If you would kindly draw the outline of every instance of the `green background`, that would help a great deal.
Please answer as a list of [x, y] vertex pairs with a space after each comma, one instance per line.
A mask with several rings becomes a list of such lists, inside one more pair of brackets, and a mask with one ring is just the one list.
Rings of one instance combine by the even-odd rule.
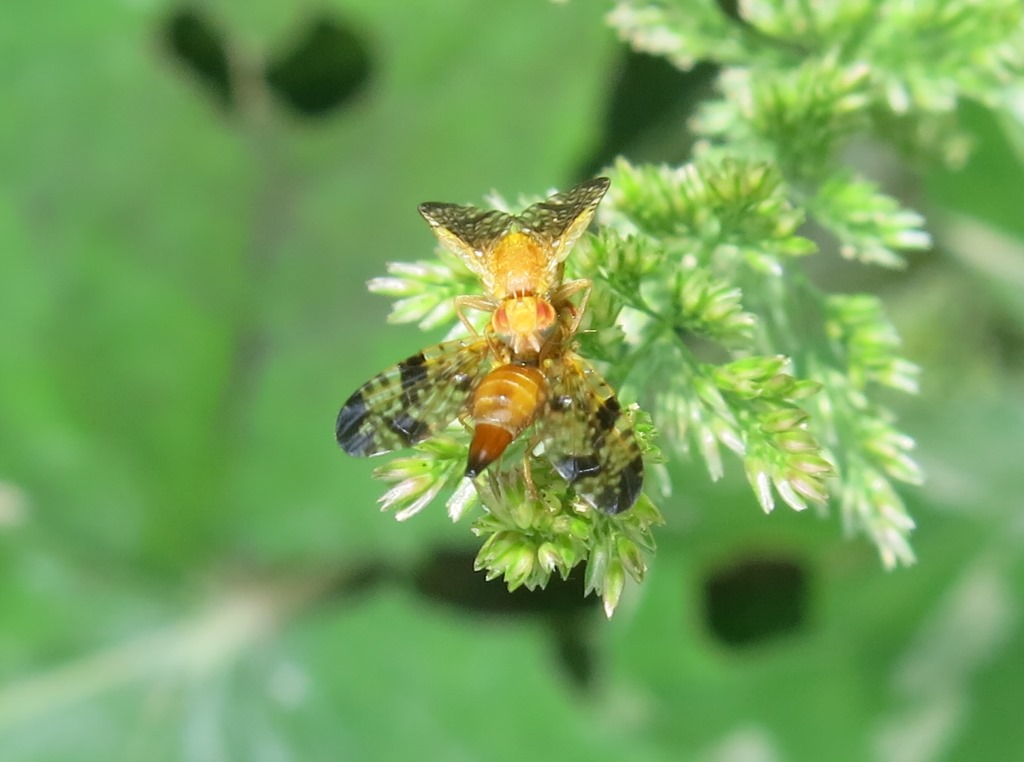
[[[228, 51], [233, 89], [229, 104], [173, 46], [170, 33], [184, 7], [162, 1], [14, 4], [0, 25], [0, 330], [0, 760], [26, 760], [605, 760], [895, 760], [1004, 759], [1019, 747], [1019, 713], [1024, 701], [1022, 510], [1024, 295], [1021, 134], [975, 107], [962, 114], [977, 136], [976, 153], [961, 172], [926, 168], [906, 182], [908, 202], [926, 212], [939, 246], [900, 275], [850, 267], [825, 251], [814, 273], [829, 289], [881, 291], [925, 378], [920, 398], [891, 400], [918, 444], [928, 483], [904, 493], [917, 520], [917, 566], [886, 573], [864, 537], [845, 538], [836, 514], [760, 513], [736, 462], [717, 486], [695, 464], [672, 464], [675, 495], [660, 502], [667, 519], [647, 583], [629, 588], [611, 623], [569, 583], [542, 596], [511, 595], [470, 572], [474, 546], [466, 524], [450, 526], [440, 502], [404, 525], [377, 511], [373, 465], [339, 454], [330, 433], [338, 406], [360, 382], [428, 342], [418, 330], [385, 324], [389, 304], [363, 287], [389, 261], [428, 257], [434, 244], [414, 206], [423, 200], [476, 201], [494, 188], [509, 198], [567, 185], [620, 150], [635, 159], [681, 160], [687, 140], [680, 116], [706, 79], [673, 76], [628, 54], [601, 21], [602, 4], [441, 2], [207, 3], [190, 7]], [[349, 29], [364, 47], [370, 74], [341, 104], [316, 116], [299, 113], [260, 71], [298, 49], [315, 19]]]

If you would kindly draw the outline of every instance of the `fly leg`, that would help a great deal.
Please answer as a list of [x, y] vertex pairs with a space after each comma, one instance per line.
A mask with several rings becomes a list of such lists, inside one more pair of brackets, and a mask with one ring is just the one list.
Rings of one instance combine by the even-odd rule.
[[[569, 336], [575, 334], [578, 329], [590, 298], [592, 290], [592, 281], [588, 279], [575, 279], [562, 284], [552, 296], [552, 301], [561, 310], [564, 304], [571, 316], [572, 321], [567, 332]], [[575, 306], [569, 301], [569, 297], [578, 292], [582, 292], [579, 305]]]
[[[466, 310], [474, 310], [493, 313], [496, 307], [495, 303], [492, 299], [483, 296], [464, 295], [455, 297], [454, 304], [456, 315], [466, 328], [471, 336], [475, 337], [480, 336], [480, 332], [467, 316]], [[487, 338], [491, 351], [495, 357], [500, 357], [502, 353], [502, 344], [496, 339], [491, 322], [488, 322], [484, 330], [484, 334]]]
[[459, 319], [467, 329], [471, 336], [479, 336], [480, 332], [469, 319], [466, 314], [466, 310], [470, 309], [485, 312], [493, 312], [495, 308], [494, 302], [487, 297], [468, 295], [455, 296], [454, 302], [454, 306], [456, 314]]
[[523, 476], [527, 494], [530, 499], [539, 502], [540, 496], [532, 477], [532, 469], [530, 463], [530, 459], [533, 448], [527, 447], [523, 456]]

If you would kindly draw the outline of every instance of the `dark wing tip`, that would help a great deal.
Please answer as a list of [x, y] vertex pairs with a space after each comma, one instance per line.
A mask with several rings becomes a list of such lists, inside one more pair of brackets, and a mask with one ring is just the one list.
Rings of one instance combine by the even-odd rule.
[[437, 214], [440, 209], [449, 205], [438, 202], [425, 202], [419, 204], [417, 208], [420, 215], [432, 226], [438, 225]]
[[596, 205], [603, 197], [611, 185], [610, 179], [603, 176], [599, 176], [582, 182], [565, 192], [565, 195], [570, 196], [583, 197], [592, 202]]
[[347, 453], [354, 456], [364, 456], [372, 454], [372, 433], [364, 429], [363, 425], [367, 416], [367, 405], [361, 391], [356, 391], [342, 407], [337, 416], [335, 432], [338, 445]]
[[601, 488], [601, 477], [606, 471], [606, 465], [593, 455], [567, 457], [553, 462], [554, 469], [593, 507], [607, 514], [617, 514], [628, 510], [637, 500], [642, 490], [644, 471], [642, 456], [638, 453], [635, 458], [626, 465], [618, 475], [616, 482]]
[[638, 454], [634, 460], [622, 471], [617, 490], [610, 490], [610, 499], [606, 501], [602, 500], [597, 507], [606, 513], [617, 514], [625, 511], [632, 507], [638, 498], [642, 490], [644, 471], [642, 456]]

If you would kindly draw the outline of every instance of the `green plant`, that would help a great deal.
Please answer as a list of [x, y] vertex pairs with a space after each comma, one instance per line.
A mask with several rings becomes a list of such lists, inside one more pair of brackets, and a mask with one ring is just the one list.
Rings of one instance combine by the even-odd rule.
[[[864, 264], [902, 268], [905, 254], [930, 247], [923, 220], [857, 168], [852, 149], [867, 140], [894, 146], [913, 159], [962, 157], [967, 141], [955, 123], [957, 101], [969, 97], [1008, 114], [1024, 68], [1024, 10], [1017, 1], [945, 2], [744, 3], [742, 17], [730, 16], [713, 0], [662, 2], [623, 2], [609, 16], [610, 22], [632, 46], [687, 68], [705, 59], [721, 65], [716, 96], [702, 106], [693, 125], [700, 139], [692, 162], [677, 167], [635, 165], [621, 158], [610, 171], [613, 186], [600, 211], [601, 231], [580, 244], [567, 262], [567, 276], [592, 278], [594, 289], [579, 339], [582, 355], [604, 362], [610, 383], [650, 413], [634, 413], [648, 460], [659, 471], [660, 446], [675, 456], [697, 450], [713, 480], [723, 476], [722, 447], [740, 457], [762, 510], [772, 512], [778, 499], [797, 511], [836, 498], [847, 530], [868, 534], [886, 567], [914, 562], [908, 537], [914, 526], [895, 484], [922, 482], [911, 438], [900, 431], [883, 400], [885, 389], [915, 393], [919, 369], [900, 354], [900, 339], [875, 295], [825, 293], [803, 272], [799, 261], [820, 248], [803, 232], [809, 220], [824, 230], [825, 247]], [[577, 563], [587, 562], [587, 588], [601, 593], [609, 616], [618, 602], [625, 574], [642, 580], [659, 512], [647, 498], [614, 518], [575, 508], [568, 488], [550, 469], [536, 468], [537, 497], [527, 494], [518, 466], [492, 470], [477, 492], [461, 487], [447, 503], [454, 520], [478, 500], [485, 509], [472, 528], [485, 539], [476, 563], [491, 577], [503, 576], [510, 588], [543, 586], [553, 572], [566, 576]], [[453, 322], [451, 296], [475, 291], [471, 277], [443, 252], [436, 261], [390, 265], [390, 277], [370, 282], [373, 290], [399, 298], [391, 319], [431, 327]], [[466, 442], [445, 436], [379, 470], [379, 476], [396, 484], [381, 501], [403, 518], [416, 512], [459, 476]]]

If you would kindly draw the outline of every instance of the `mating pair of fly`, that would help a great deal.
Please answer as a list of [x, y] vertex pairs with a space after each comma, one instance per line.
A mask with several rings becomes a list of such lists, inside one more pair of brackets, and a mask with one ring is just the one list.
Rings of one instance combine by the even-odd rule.
[[[350, 455], [369, 456], [409, 447], [436, 434], [458, 418], [473, 431], [465, 476], [474, 479], [525, 431], [533, 426], [527, 458], [542, 444], [544, 456], [585, 502], [604, 513], [616, 514], [631, 507], [640, 493], [643, 477], [642, 456], [631, 425], [610, 388], [591, 364], [574, 352], [574, 340], [592, 288], [589, 280], [563, 280], [564, 260], [589, 225], [610, 184], [607, 178], [594, 178], [530, 206], [519, 215], [445, 203], [422, 203], [418, 209], [442, 244], [453, 253], [479, 278], [486, 294], [456, 297], [455, 310], [470, 336], [447, 341], [413, 355], [369, 380], [346, 401], [336, 420], [337, 443]], [[481, 334], [465, 316], [466, 309], [490, 312], [491, 318]]]

